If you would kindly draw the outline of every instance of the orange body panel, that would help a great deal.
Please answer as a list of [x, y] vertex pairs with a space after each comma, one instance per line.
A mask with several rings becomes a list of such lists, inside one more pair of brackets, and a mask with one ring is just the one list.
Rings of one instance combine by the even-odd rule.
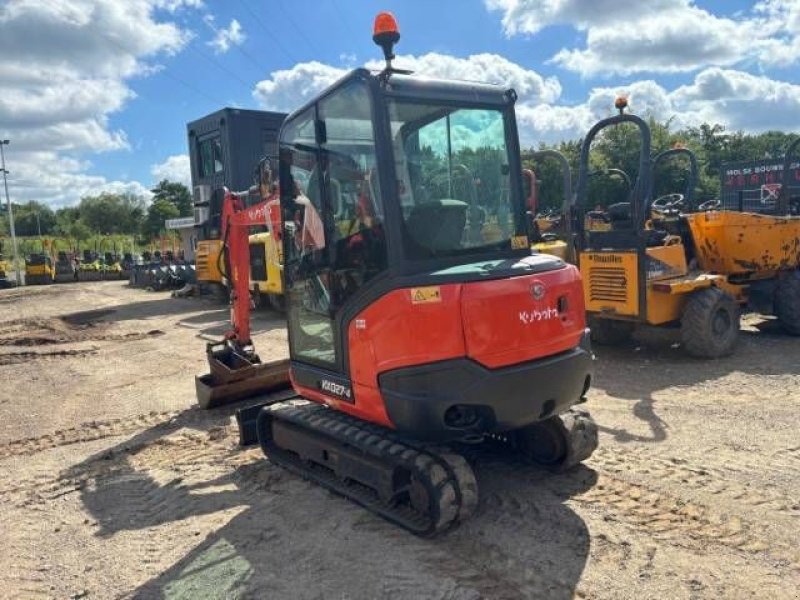
[[705, 271], [724, 274], [756, 273], [798, 268], [800, 264], [800, 217], [786, 217], [725, 211], [718, 211], [685, 215], [697, 250], [700, 267]]
[[[560, 353], [578, 345], [585, 326], [583, 293], [577, 269], [571, 265], [566, 268], [537, 275], [530, 275], [489, 282], [468, 283], [463, 286], [461, 300], [467, 356], [489, 368], [495, 368], [537, 359]], [[542, 299], [534, 299], [530, 288], [541, 284], [545, 289]], [[559, 311], [559, 301], [563, 302], [566, 310]]]
[[[374, 422], [391, 426], [379, 389], [378, 378], [381, 373], [395, 369], [459, 358], [468, 357], [490, 368], [512, 365], [561, 353], [578, 345], [585, 328], [584, 306], [579, 275], [576, 267], [569, 266], [550, 272], [482, 282], [450, 284], [423, 288], [429, 291], [435, 288], [439, 292], [421, 301], [418, 288], [396, 289], [377, 300], [352, 320], [348, 330], [350, 373], [354, 403], [336, 399], [315, 390], [296, 386], [296, 390], [312, 400], [329, 404], [346, 413]], [[544, 296], [537, 300], [532, 293], [533, 285], [544, 285]]]

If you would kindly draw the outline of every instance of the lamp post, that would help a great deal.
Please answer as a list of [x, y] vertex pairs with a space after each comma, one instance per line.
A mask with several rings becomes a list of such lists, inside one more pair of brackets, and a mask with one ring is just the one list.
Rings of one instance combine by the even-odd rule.
[[11, 140], [5, 139], [0, 141], [0, 161], [2, 170], [9, 221], [9, 227], [12, 240], [13, 259], [13, 263], [15, 271], [17, 285], [22, 286], [21, 274], [18, 263], [18, 251], [12, 207], [10, 201], [7, 179], [8, 172], [5, 167], [4, 150], [4, 146], [9, 144]]

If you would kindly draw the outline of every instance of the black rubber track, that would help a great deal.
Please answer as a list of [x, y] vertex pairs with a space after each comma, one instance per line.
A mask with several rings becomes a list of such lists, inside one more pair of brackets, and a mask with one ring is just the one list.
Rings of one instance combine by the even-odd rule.
[[800, 336], [800, 272], [795, 272], [786, 277], [779, 282], [776, 288], [774, 300], [775, 313], [781, 325], [786, 332], [792, 335]]
[[[693, 292], [687, 302], [681, 320], [681, 337], [685, 350], [693, 356], [703, 358], [716, 358], [731, 354], [738, 338], [740, 323], [739, 307], [730, 295], [715, 287]], [[722, 319], [718, 323], [728, 324], [725, 328], [718, 330], [714, 319]]]
[[[446, 531], [457, 522], [468, 518], [477, 504], [477, 486], [473, 472], [464, 458], [449, 451], [441, 453], [407, 440], [390, 430], [373, 425], [318, 404], [301, 401], [292, 402], [264, 408], [259, 415], [257, 424], [260, 446], [270, 461], [344, 496], [389, 521], [417, 535], [430, 537]], [[416, 482], [424, 487], [428, 500], [428, 510], [421, 510], [401, 494], [390, 500], [381, 498], [375, 490], [359, 482], [339, 477], [333, 470], [301, 458], [295, 453], [279, 447], [274, 441], [272, 435], [273, 424], [279, 420], [301, 428], [304, 432], [312, 434], [332, 449], [355, 449], [364, 456], [378, 461], [390, 468], [401, 468], [411, 473]]]

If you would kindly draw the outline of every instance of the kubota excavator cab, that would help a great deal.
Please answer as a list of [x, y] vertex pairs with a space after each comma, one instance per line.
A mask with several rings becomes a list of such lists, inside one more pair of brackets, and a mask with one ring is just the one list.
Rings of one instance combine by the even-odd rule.
[[[530, 254], [512, 90], [474, 83], [422, 79], [398, 72], [372, 73], [361, 68], [349, 74], [313, 102], [288, 116], [280, 136], [280, 179], [288, 324], [293, 382], [304, 396], [336, 405], [342, 411], [422, 437], [455, 438], [518, 427], [563, 411], [584, 394], [590, 382], [591, 360], [584, 329], [578, 273], [556, 257]], [[481, 174], [478, 193], [474, 179]]]
[[[280, 135], [278, 170], [291, 381], [295, 393], [310, 403], [281, 403], [258, 409], [254, 430], [268, 459], [343, 494], [417, 534], [434, 535], [471, 514], [477, 499], [475, 478], [463, 456], [429, 446], [455, 440], [475, 443], [496, 432], [531, 460], [558, 469], [571, 467], [590, 455], [597, 445], [597, 427], [586, 413], [569, 410], [585, 398], [593, 369], [578, 269], [555, 257], [530, 251], [512, 90], [473, 82], [445, 81], [412, 76], [391, 67], [391, 44], [399, 38], [393, 17], [384, 13], [377, 18], [375, 40], [383, 45], [388, 67], [379, 74], [357, 68], [286, 119]], [[248, 312], [245, 231], [233, 221], [248, 222], [244, 206], [228, 218], [234, 329], [227, 340], [226, 366], [212, 360], [211, 388], [214, 368], [229, 367], [232, 392], [241, 387], [235, 372], [261, 373], [240, 311]], [[247, 427], [248, 409], [239, 413], [241, 432]], [[229, 192], [226, 207], [238, 202]]]

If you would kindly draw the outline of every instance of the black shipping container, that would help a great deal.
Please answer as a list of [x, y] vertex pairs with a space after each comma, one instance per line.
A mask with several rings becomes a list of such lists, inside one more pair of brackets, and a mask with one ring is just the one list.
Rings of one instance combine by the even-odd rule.
[[[196, 206], [196, 216], [199, 239], [217, 239], [220, 234], [221, 191], [223, 186], [235, 191], [245, 191], [255, 183], [255, 170], [260, 159], [266, 156], [277, 156], [277, 145], [279, 130], [287, 114], [282, 113], [232, 108], [224, 108], [187, 124], [187, 132], [193, 193]], [[205, 186], [211, 197], [204, 197], [201, 188]]]

